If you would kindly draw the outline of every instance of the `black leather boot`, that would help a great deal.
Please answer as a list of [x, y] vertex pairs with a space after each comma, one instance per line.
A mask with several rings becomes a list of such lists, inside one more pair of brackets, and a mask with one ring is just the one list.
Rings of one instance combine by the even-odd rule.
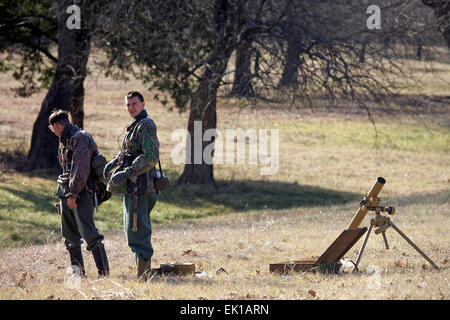
[[69, 248], [67, 249], [69, 253], [71, 264], [73, 266], [77, 266], [80, 270], [81, 274], [79, 275], [84, 276], [85, 274], [85, 269], [84, 264], [81, 247], [77, 247], [75, 248]]
[[149, 261], [136, 260], [137, 272], [137, 279], [143, 281], [147, 281], [151, 276], [151, 259], [147, 260]]
[[95, 262], [98, 269], [98, 275], [101, 276], [108, 276], [109, 274], [109, 267], [107, 255], [104, 247], [103, 243], [98, 243], [92, 250], [93, 257]]

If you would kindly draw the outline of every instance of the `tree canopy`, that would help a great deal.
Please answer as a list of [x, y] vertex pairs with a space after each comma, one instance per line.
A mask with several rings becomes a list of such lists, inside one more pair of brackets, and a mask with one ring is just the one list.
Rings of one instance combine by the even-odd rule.
[[[252, 0], [198, 0], [68, 1], [3, 0], [0, 4], [0, 48], [7, 54], [0, 62], [0, 71], [11, 70], [20, 85], [15, 92], [26, 97], [44, 87], [49, 89], [34, 127], [29, 160], [37, 164], [31, 168], [54, 166], [56, 162], [49, 160], [56, 155], [55, 140], [44, 126], [49, 113], [56, 106], [69, 110], [76, 123], [83, 125], [83, 81], [87, 74], [87, 63], [92, 45], [105, 53], [105, 58], [98, 62], [107, 76], [127, 79], [131, 77], [141, 80], [156, 93], [153, 98], [182, 110], [189, 110], [188, 130], [192, 132], [194, 121], [202, 121], [203, 131], [216, 127], [216, 104], [218, 92], [226, 73], [234, 75], [233, 94], [266, 99], [274, 96], [291, 97], [292, 104], [299, 108], [310, 105], [316, 99], [332, 100], [342, 98], [352, 100], [359, 106], [367, 109], [366, 97], [382, 98], [395, 92], [395, 76], [408, 77], [409, 68], [403, 63], [406, 51], [420, 60], [436, 42], [436, 30], [440, 30], [448, 44], [448, 1], [429, 0], [417, 1], [377, 1], [381, 12], [381, 30], [367, 28], [367, 9], [374, 1]], [[211, 165], [203, 163], [187, 165], [180, 181], [184, 183], [214, 183]], [[76, 4], [82, 9], [81, 29], [69, 31], [66, 24], [68, 16], [67, 7]]]

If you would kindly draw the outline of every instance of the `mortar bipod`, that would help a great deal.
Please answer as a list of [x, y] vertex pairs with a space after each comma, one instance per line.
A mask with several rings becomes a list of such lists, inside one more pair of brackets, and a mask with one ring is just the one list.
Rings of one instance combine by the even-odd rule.
[[395, 207], [384, 207], [378, 206], [378, 202], [374, 199], [377, 205], [373, 206], [368, 206], [366, 207], [368, 211], [375, 211], [375, 217], [370, 220], [370, 225], [365, 237], [362, 245], [357, 257], [355, 264], [355, 270], [358, 270], [358, 265], [361, 259], [363, 253], [371, 232], [374, 227], [377, 228], [374, 232], [377, 234], [382, 234], [386, 249], [389, 249], [388, 241], [385, 233], [388, 228], [391, 227], [398, 233], [423, 257], [436, 269], [439, 269], [437, 265], [416, 245], [412, 241], [391, 221], [389, 217], [381, 215], [381, 212], [386, 212], [392, 216], [395, 212]]

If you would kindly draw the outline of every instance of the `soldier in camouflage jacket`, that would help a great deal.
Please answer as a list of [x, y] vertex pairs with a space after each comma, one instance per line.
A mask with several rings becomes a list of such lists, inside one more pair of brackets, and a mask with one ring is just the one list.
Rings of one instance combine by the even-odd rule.
[[151, 270], [151, 258], [153, 254], [153, 248], [151, 242], [151, 236], [152, 232], [150, 214], [157, 201], [157, 195], [153, 182], [155, 167], [159, 159], [159, 144], [156, 127], [152, 119], [148, 117], [143, 96], [138, 91], [131, 91], [125, 98], [128, 111], [133, 120], [128, 127], [122, 143], [122, 148], [118, 155], [106, 165], [104, 173], [105, 178], [109, 178], [108, 191], [124, 194], [124, 206], [123, 210], [124, 228], [130, 248], [135, 255], [137, 270], [138, 279], [147, 279]]
[[83, 238], [87, 244], [87, 250], [92, 252], [100, 276], [109, 275], [108, 261], [103, 242], [104, 237], [98, 231], [93, 221], [94, 209], [93, 180], [91, 174], [91, 161], [92, 155], [98, 152], [96, 143], [89, 134], [69, 122], [67, 112], [60, 110], [52, 113], [49, 118], [50, 128], [59, 138], [58, 158], [63, 170], [62, 174], [58, 177], [58, 186], [54, 195], [60, 199], [59, 209], [61, 216], [61, 232], [65, 242], [66, 249], [68, 250], [72, 266], [78, 267], [81, 273], [85, 274], [83, 258], [81, 248]]

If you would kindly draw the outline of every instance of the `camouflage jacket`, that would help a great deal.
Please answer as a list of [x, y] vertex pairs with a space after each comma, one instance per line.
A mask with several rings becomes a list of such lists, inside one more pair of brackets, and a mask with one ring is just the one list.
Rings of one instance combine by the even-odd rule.
[[98, 151], [97, 146], [91, 135], [82, 130], [75, 125], [68, 123], [63, 130], [60, 140], [60, 144], [58, 152], [58, 159], [63, 169], [63, 174], [58, 179], [59, 184], [68, 182], [68, 188], [65, 192], [65, 197], [77, 196], [87, 185], [88, 179], [90, 175], [91, 165], [91, 158], [94, 153]]
[[[119, 167], [116, 171], [123, 170], [128, 171], [131, 175], [131, 177], [136, 177], [145, 173], [149, 173], [153, 169], [158, 162], [159, 158], [159, 143], [156, 126], [153, 120], [148, 115], [146, 110], [144, 108], [139, 115], [135, 117], [131, 124], [127, 127], [127, 131], [123, 139], [121, 150], [114, 160]], [[114, 185], [110, 180], [108, 183], [108, 190], [113, 192], [126, 193], [126, 185]], [[132, 161], [131, 165], [123, 163], [124, 154], [130, 154]], [[155, 191], [152, 179], [149, 179], [150, 183], [148, 183], [146, 192]]]

